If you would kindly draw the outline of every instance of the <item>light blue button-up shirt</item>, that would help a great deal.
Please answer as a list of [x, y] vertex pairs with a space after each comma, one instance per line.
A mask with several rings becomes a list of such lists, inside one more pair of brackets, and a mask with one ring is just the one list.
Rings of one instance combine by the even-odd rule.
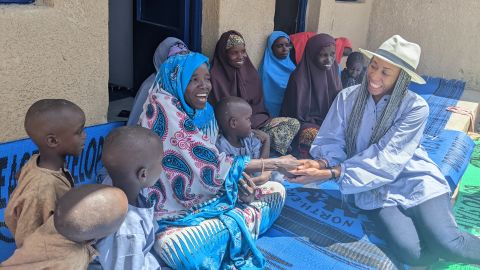
[[425, 149], [420, 145], [429, 112], [428, 105], [424, 99], [408, 90], [396, 115], [393, 125], [381, 139], [375, 144], [369, 145], [369, 141], [373, 133], [374, 128], [391, 96], [387, 95], [375, 103], [371, 95], [368, 99], [359, 129], [356, 145], [357, 153], [347, 160], [345, 135], [347, 127], [347, 123], [361, 85], [355, 85], [340, 92], [333, 103], [312, 145], [310, 153], [314, 159], [325, 159], [332, 166], [341, 165], [341, 175], [337, 181], [343, 194], [354, 194], [356, 207], [367, 210], [399, 205], [405, 208], [412, 207], [437, 196], [450, 192], [449, 185], [439, 169], [429, 157]]

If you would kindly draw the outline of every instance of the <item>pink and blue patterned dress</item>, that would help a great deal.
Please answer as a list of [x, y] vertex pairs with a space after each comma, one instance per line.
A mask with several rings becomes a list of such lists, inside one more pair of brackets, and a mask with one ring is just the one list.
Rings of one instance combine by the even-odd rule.
[[206, 108], [199, 110], [192, 109], [183, 98], [185, 90], [194, 71], [201, 65], [208, 62], [208, 58], [198, 53], [192, 53], [185, 55], [179, 55], [169, 58], [162, 66], [152, 87], [140, 119], [141, 125], [155, 131], [164, 143], [163, 171], [156, 185], [148, 190], [147, 199], [155, 204], [155, 217], [161, 229], [158, 233], [155, 248], [166, 264], [173, 268], [189, 269], [193, 268], [212, 269], [230, 269], [234, 267], [238, 269], [262, 269], [265, 263], [263, 256], [253, 243], [259, 234], [265, 232], [277, 218], [283, 206], [285, 194], [284, 187], [277, 183], [268, 183], [260, 188], [258, 199], [247, 206], [237, 202], [238, 182], [243, 171], [250, 159], [245, 156], [239, 156], [232, 159], [217, 150], [214, 143], [218, 133], [218, 129], [211, 106], [207, 104]]

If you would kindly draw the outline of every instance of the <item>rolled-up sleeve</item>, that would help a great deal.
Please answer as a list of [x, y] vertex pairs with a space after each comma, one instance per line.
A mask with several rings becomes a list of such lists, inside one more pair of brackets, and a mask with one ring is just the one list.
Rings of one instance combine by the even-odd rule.
[[344, 96], [340, 93], [334, 101], [314, 141], [310, 150], [310, 154], [315, 160], [323, 159], [327, 161], [330, 166], [335, 166], [346, 160], [345, 143], [345, 134], [344, 130], [346, 129], [345, 112], [344, 104], [343, 100]]
[[413, 155], [420, 143], [426, 123], [429, 112], [428, 105], [424, 103], [414, 105], [410, 110], [405, 110], [383, 137], [376, 143], [371, 145], [366, 149], [358, 153], [350, 159], [344, 161], [342, 165], [342, 173], [338, 181], [341, 190], [343, 194], [354, 194], [374, 189], [394, 181], [403, 170]]

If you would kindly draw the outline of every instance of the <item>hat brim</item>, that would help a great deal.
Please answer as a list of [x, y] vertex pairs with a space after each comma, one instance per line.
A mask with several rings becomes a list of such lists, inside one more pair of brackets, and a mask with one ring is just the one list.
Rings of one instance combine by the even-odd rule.
[[359, 48], [360, 52], [365, 55], [368, 59], [370, 59], [374, 56], [383, 60], [391, 64], [400, 68], [405, 71], [405, 72], [411, 76], [411, 81], [412, 81], [419, 84], [426, 84], [426, 81], [419, 75], [413, 71], [407, 68], [392, 61], [385, 57], [370, 51]]

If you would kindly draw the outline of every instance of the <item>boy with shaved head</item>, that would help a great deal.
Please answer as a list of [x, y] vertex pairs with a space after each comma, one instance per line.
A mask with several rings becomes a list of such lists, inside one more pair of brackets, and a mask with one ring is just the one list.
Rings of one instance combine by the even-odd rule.
[[85, 115], [81, 108], [69, 101], [61, 99], [45, 99], [35, 102], [29, 109], [25, 118], [25, 129], [27, 133], [39, 149], [39, 154], [32, 156], [22, 169], [20, 175], [17, 186], [11, 196], [5, 211], [5, 222], [15, 238], [15, 242], [18, 249], [22, 246], [24, 239], [44, 223], [53, 214], [57, 200], [73, 187], [74, 183], [72, 177], [65, 167], [65, 159], [67, 155], [79, 155], [83, 148], [86, 136], [84, 131]]
[[[270, 140], [268, 135], [261, 131], [255, 130], [252, 131], [251, 124], [252, 108], [244, 99], [234, 96], [230, 96], [220, 100], [215, 107], [215, 116], [221, 132], [217, 139], [216, 146], [219, 151], [223, 152], [232, 157], [242, 155], [250, 156], [251, 159], [258, 159], [269, 158], [270, 148]], [[270, 180], [272, 172], [263, 172], [250, 179], [257, 185], [261, 185]]]
[[93, 241], [115, 232], [123, 221], [128, 210], [128, 204], [127, 199], [123, 191], [117, 188], [104, 185], [93, 184], [85, 185], [70, 190], [59, 200], [54, 214], [49, 217], [44, 224], [24, 239], [22, 247], [17, 249], [11, 257], [0, 265], [0, 269], [23, 269], [27, 270], [36, 269], [70, 269], [75, 270], [86, 269], [96, 253], [92, 246]]
[[153, 186], [158, 180], [162, 170], [163, 149], [161, 139], [152, 131], [142, 127], [127, 126], [116, 129], [105, 139], [102, 160], [112, 180], [112, 185], [124, 191], [127, 196], [129, 205], [127, 216], [117, 232], [103, 239], [96, 244], [99, 255], [99, 261], [104, 270], [113, 269], [160, 269], [160, 264], [153, 252], [157, 224], [154, 220], [154, 207], [141, 193], [142, 189]]

